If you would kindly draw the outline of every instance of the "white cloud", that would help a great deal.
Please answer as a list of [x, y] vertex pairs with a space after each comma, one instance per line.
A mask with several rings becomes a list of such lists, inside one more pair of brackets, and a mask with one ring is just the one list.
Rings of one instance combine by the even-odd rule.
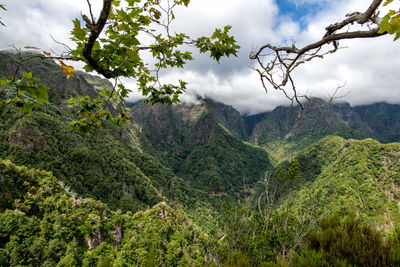
[[[296, 73], [297, 86], [310, 94], [322, 96], [334, 91], [338, 84], [346, 84], [342, 91], [350, 93], [342, 99], [354, 105], [372, 103], [378, 101], [385, 101], [393, 103], [400, 103], [400, 79], [395, 70], [400, 68], [400, 63], [398, 55], [398, 51], [400, 47], [400, 42], [392, 42], [393, 36], [385, 36], [380, 38], [357, 40], [349, 40], [343, 41], [339, 44], [345, 48], [340, 50], [334, 54], [326, 56], [323, 60], [315, 60], [309, 64], [304, 64]], [[314, 20], [309, 22], [307, 29], [302, 33], [300, 38], [306, 43], [317, 41], [324, 33], [324, 27], [330, 24], [343, 19], [345, 14], [352, 11], [364, 11], [366, 7], [365, 3], [358, 1], [341, 1], [334, 4], [334, 8], [318, 14]]]
[[[241, 48], [237, 58], [222, 59], [220, 65], [210, 60], [207, 55], [194, 55], [198, 58], [189, 64], [185, 70], [175, 70], [164, 75], [164, 79], [175, 81], [181, 79], [189, 82], [188, 95], [196, 93], [207, 96], [234, 106], [243, 112], [252, 113], [269, 110], [279, 104], [288, 103], [280, 92], [271, 92], [266, 94], [256, 73], [248, 68], [251, 63], [248, 57], [250, 51], [266, 43], [278, 44], [285, 40], [296, 39], [296, 44], [300, 46], [317, 40], [323, 36], [325, 26], [343, 19], [346, 13], [353, 11], [364, 11], [370, 1], [348, 0], [325, 0], [323, 10], [318, 13], [304, 17], [301, 26], [299, 22], [280, 16], [275, 0], [192, 0], [188, 8], [179, 8], [176, 12], [177, 19], [173, 29], [178, 32], [186, 32], [195, 37], [202, 35], [210, 35], [217, 26], [232, 25], [232, 32]], [[316, 60], [300, 67], [295, 76], [298, 88], [321, 97], [334, 90], [338, 84], [346, 83], [345, 91], [351, 91], [345, 99], [353, 104], [368, 103], [378, 101], [400, 102], [398, 70], [400, 66], [400, 62], [398, 54], [400, 42], [392, 42], [390, 37], [372, 39], [344, 41], [340, 44], [349, 47], [327, 57], [323, 60]], [[69, 33], [72, 27], [72, 19], [80, 16], [80, 12], [87, 13], [87, 0], [2, 0], [8, 10], [0, 13], [0, 17], [7, 27], [0, 27], [0, 49], [8, 48], [7, 44], [14, 44], [19, 47], [30, 45], [38, 46], [44, 49], [61, 49], [53, 41], [49, 34], [53, 35], [57, 40], [73, 45], [69, 38]], [[315, 4], [317, 0], [300, 0], [297, 4]], [[99, 10], [101, 1], [93, 1], [95, 10]], [[135, 88], [135, 81], [127, 81], [128, 87]], [[131, 96], [135, 99], [140, 98], [140, 92]]]

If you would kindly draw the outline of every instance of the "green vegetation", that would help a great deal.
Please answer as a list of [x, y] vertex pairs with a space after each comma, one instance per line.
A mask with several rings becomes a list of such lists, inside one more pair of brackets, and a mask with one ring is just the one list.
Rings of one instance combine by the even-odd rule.
[[[224, 194], [233, 195], [241, 191], [245, 191], [264, 176], [265, 171], [272, 169], [268, 153], [258, 147], [246, 143], [232, 135], [228, 127], [233, 130], [237, 128], [232, 126], [225, 127], [221, 122], [236, 121], [230, 117], [219, 122], [219, 117], [229, 117], [231, 108], [206, 99], [200, 106], [186, 107], [179, 105], [170, 107], [164, 106], [154, 106], [138, 104], [132, 105], [133, 120], [143, 129], [143, 133], [154, 147], [146, 150], [158, 157], [164, 164], [172, 169], [178, 175], [200, 190], [214, 193], [218, 195]], [[238, 118], [237, 114], [232, 114], [233, 118]]]
[[301, 120], [296, 122], [297, 117], [301, 111], [299, 107], [276, 107], [273, 111], [266, 113], [254, 127], [249, 142], [266, 148], [276, 163], [286, 160], [293, 160], [296, 154], [321, 139], [329, 135], [341, 136], [346, 139], [352, 138], [359, 139], [371, 136], [371, 132], [365, 122], [363, 122], [347, 103], [325, 103], [322, 99], [314, 98], [311, 106], [305, 112]]
[[400, 149], [400, 143], [385, 144], [385, 145], [371, 139], [360, 140], [348, 140], [338, 137], [327, 137], [309, 148], [299, 155], [297, 159], [301, 166], [303, 175], [303, 185], [294, 193], [297, 207], [307, 207], [318, 199], [318, 209], [325, 214], [335, 213], [346, 214], [353, 212], [359, 213], [362, 218], [378, 229], [392, 232], [399, 221], [400, 212], [398, 204], [400, 197], [399, 191], [400, 161], [399, 155]]
[[[85, 136], [71, 132], [68, 123], [71, 119], [67, 114], [53, 107], [49, 106], [23, 116], [11, 107], [6, 107], [0, 115], [2, 123], [0, 133], [2, 138], [0, 154], [2, 158], [11, 160], [15, 163], [51, 171], [73, 190], [84, 197], [91, 197], [108, 203], [111, 207], [134, 211], [158, 203], [162, 198], [158, 196], [157, 187], [161, 181], [151, 180], [132, 162], [138, 153], [128, 147], [109, 129], [103, 129], [89, 136]], [[148, 161], [148, 169], [151, 165], [151, 161]]]
[[271, 169], [271, 165], [269, 161], [268, 155], [264, 150], [250, 146], [235, 138], [222, 128], [217, 126], [215, 135], [215, 139], [208, 143], [197, 146], [192, 150], [187, 158], [180, 167], [179, 176], [183, 177], [191, 181], [200, 188], [215, 192], [226, 192], [231, 191], [231, 193], [240, 190], [246, 190], [247, 187], [262, 179], [266, 170]]
[[376, 231], [354, 214], [341, 218], [337, 215], [322, 219], [318, 228], [312, 231], [306, 236], [304, 249], [298, 254], [294, 256], [292, 262], [293, 266], [398, 266], [400, 263], [400, 239], [398, 234], [385, 238], [381, 233]]
[[[8, 105], [2, 107], [0, 115], [0, 157], [11, 160], [15, 163], [52, 172], [67, 186], [81, 196], [88, 197], [105, 202], [110, 208], [134, 211], [145, 209], [163, 200], [168, 201], [171, 205], [183, 208], [193, 220], [209, 228], [216, 228], [217, 211], [221, 209], [222, 203], [236, 198], [236, 193], [263, 176], [263, 171], [270, 166], [265, 152], [247, 145], [226, 133], [215, 123], [219, 134], [223, 135], [222, 140], [228, 139], [219, 149], [218, 156], [226, 158], [223, 170], [233, 172], [228, 169], [233, 168], [241, 171], [230, 182], [230, 176], [224, 175], [226, 190], [231, 189], [230, 195], [212, 195], [211, 192], [219, 192], [214, 186], [193, 186], [197, 182], [190, 179], [193, 175], [190, 169], [191, 164], [197, 164], [176, 154], [174, 147], [182, 148], [186, 146], [180, 139], [177, 147], [167, 135], [175, 137], [177, 126], [168, 132], [159, 131], [164, 124], [166, 131], [173, 124], [154, 122], [149, 119], [144, 127], [129, 122], [121, 129], [110, 127], [104, 127], [87, 135], [71, 132], [68, 122], [74, 121], [74, 112], [62, 102], [71, 97], [83, 94], [96, 95], [96, 85], [110, 86], [109, 82], [79, 72], [73, 77], [66, 79], [57, 65], [47, 60], [34, 59], [27, 62], [29, 68], [47, 85], [53, 87], [49, 92], [49, 103], [39, 106], [35, 106], [31, 113], [20, 113], [15, 107]], [[175, 111], [180, 118], [186, 118], [187, 128], [181, 129], [188, 135], [205, 110], [204, 108], [195, 109], [189, 116], [182, 110]], [[221, 167], [218, 160], [213, 160], [214, 168], [210, 165], [194, 169], [202, 172], [202, 178], [211, 177], [213, 169]], [[15, 63], [15, 55], [0, 52], [1, 59], [5, 65], [12, 67]], [[179, 177], [177, 166], [185, 162], [185, 176]], [[234, 159], [230, 154], [250, 164], [236, 164]], [[10, 90], [3, 87], [0, 96], [6, 95]], [[152, 133], [148, 140], [144, 134]], [[212, 149], [204, 143], [205, 149]], [[187, 155], [191, 151], [183, 150]], [[215, 141], [212, 146], [219, 144]], [[247, 158], [254, 159], [250, 162]]]
[[400, 141], [400, 105], [391, 104], [385, 103], [376, 103], [374, 104], [354, 107], [354, 111], [361, 117], [363, 121], [367, 123], [369, 128], [373, 131], [371, 137], [383, 143], [398, 142]]
[[[30, 113], [22, 113], [13, 105], [0, 106], [0, 222], [0, 266], [123, 266], [142, 265], [191, 266], [195, 265], [226, 266], [398, 265], [400, 252], [399, 224], [400, 220], [400, 143], [382, 144], [372, 139], [358, 140], [326, 135], [332, 133], [346, 137], [361, 137], [367, 133], [375, 134], [379, 126], [373, 126], [389, 106], [383, 105], [381, 114], [376, 117], [365, 111], [365, 124], [347, 104], [335, 104], [321, 114], [319, 106], [300, 124], [293, 128], [291, 122], [296, 110], [280, 107], [273, 113], [244, 119], [231, 107], [206, 99], [199, 105], [156, 106], [132, 104], [133, 117], [122, 129], [108, 125], [86, 135], [71, 131], [69, 123], [76, 118], [73, 108], [63, 103], [69, 96], [92, 95], [97, 98], [99, 87], [110, 86], [108, 81], [78, 72], [67, 81], [54, 62], [34, 60], [29, 64], [33, 74], [49, 87], [49, 102], [38, 106], [34, 104]], [[265, 149], [245, 142], [248, 129], [267, 147], [271, 147], [289, 161], [278, 162], [274, 169]], [[13, 55], [0, 53], [5, 66], [13, 66]], [[13, 90], [1, 86], [0, 99], [8, 99]], [[332, 113], [337, 117], [353, 118], [345, 122], [332, 119]], [[109, 112], [116, 112], [117, 107], [109, 105]], [[273, 121], [285, 113], [279, 124]], [[318, 131], [308, 132], [319, 127]]]
[[27, 265], [34, 266], [110, 266], [155, 265], [184, 266], [204, 263], [206, 253], [204, 245], [206, 236], [181, 212], [174, 210], [165, 204], [161, 203], [146, 211], [134, 214], [111, 210], [105, 204], [91, 199], [78, 197], [73, 193], [67, 190], [48, 172], [16, 166], [9, 161], [0, 160], [0, 175], [1, 179], [0, 188], [1, 201], [0, 212], [0, 265], [5, 266]]

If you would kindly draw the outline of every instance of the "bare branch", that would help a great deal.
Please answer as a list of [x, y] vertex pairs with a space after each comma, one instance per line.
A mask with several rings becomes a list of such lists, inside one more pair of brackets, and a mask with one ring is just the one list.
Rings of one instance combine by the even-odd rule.
[[[372, 2], [365, 12], [354, 12], [346, 15], [346, 19], [330, 25], [325, 28], [326, 32], [320, 40], [300, 48], [296, 47], [294, 43], [290, 46], [275, 46], [271, 44], [266, 44], [250, 54], [250, 59], [254, 60], [257, 67], [253, 67], [259, 74], [264, 89], [268, 92], [269, 88], [282, 91], [286, 98], [290, 100], [292, 104], [297, 103], [301, 108], [301, 112], [298, 119], [303, 115], [303, 111], [312, 103], [310, 96], [299, 94], [292, 76], [292, 72], [304, 63], [311, 61], [316, 58], [322, 58], [327, 55], [338, 51], [339, 47], [339, 41], [346, 39], [373, 38], [381, 36], [387, 33], [379, 33], [380, 27], [379, 25], [380, 21], [377, 10], [384, 0], [372, 0]], [[359, 24], [366, 27], [365, 29], [352, 29], [353, 24]], [[330, 44], [334, 47], [326, 50], [325, 46]], [[330, 97], [331, 101], [337, 97], [334, 95]]]
[[89, 0], [87, 0], [89, 10], [91, 18], [91, 23], [94, 24], [95, 24], [95, 19], [93, 15], [91, 4]]

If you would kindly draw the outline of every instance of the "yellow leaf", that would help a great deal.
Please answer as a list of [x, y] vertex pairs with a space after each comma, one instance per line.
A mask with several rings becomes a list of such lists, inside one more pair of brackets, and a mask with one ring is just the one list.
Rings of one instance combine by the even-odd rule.
[[71, 76], [74, 76], [74, 67], [72, 66], [66, 65], [63, 61], [59, 60], [60, 63], [64, 73], [65, 73], [65, 74], [68, 80]]
[[42, 50], [40, 48], [33, 46], [26, 46], [23, 48], [27, 49], [31, 49]]

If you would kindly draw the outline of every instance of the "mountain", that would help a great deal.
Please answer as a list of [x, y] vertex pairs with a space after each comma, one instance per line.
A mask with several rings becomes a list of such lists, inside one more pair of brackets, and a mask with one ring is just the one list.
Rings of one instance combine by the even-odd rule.
[[368, 138], [374, 138], [383, 143], [400, 141], [397, 131], [399, 123], [397, 115], [400, 109], [400, 105], [392, 105], [384, 103], [366, 106], [352, 107], [347, 103], [343, 102], [337, 102], [325, 103], [322, 99], [314, 98], [310, 107], [305, 112], [300, 120], [296, 121], [301, 111], [299, 107], [287, 107], [279, 106], [272, 111], [263, 114], [252, 116], [247, 119], [254, 125], [249, 141], [250, 143], [267, 148], [268, 152], [278, 161], [289, 158], [295, 153], [298, 152], [317, 141], [329, 135], [340, 136], [344, 138], [353, 138], [357, 139]]
[[[272, 167], [265, 151], [243, 142], [229, 132], [216, 118], [220, 119], [235, 133], [245, 134], [244, 122], [240, 114], [231, 107], [210, 101], [203, 105], [189, 107], [182, 105], [170, 107], [160, 105], [152, 107], [138, 104], [134, 106], [133, 119], [122, 128], [104, 127], [86, 135], [71, 131], [68, 123], [74, 119], [74, 115], [64, 102], [67, 98], [79, 95], [97, 95], [98, 88], [102, 86], [110, 86], [109, 81], [77, 71], [74, 77], [66, 79], [60, 67], [52, 61], [35, 58], [25, 69], [40, 77], [42, 83], [51, 87], [49, 103], [35, 107], [31, 113], [20, 113], [16, 107], [9, 105], [2, 107], [0, 111], [0, 158], [8, 159], [17, 164], [50, 171], [72, 190], [81, 196], [88, 197], [105, 202], [111, 209], [118, 209], [136, 211], [148, 208], [161, 201], [166, 201], [172, 205], [181, 205], [193, 219], [197, 219], [206, 225], [214, 224], [216, 219], [203, 219], [217, 211], [225, 199], [233, 198], [263, 177], [265, 170]], [[15, 69], [16, 55], [2, 52], [0, 59], [10, 70], [2, 71], [3, 75], [10, 74]], [[0, 97], [7, 97], [3, 93], [11, 89], [1, 88]], [[21, 56], [30, 57], [38, 55], [28, 53]]]
[[396, 142], [400, 142], [400, 105], [382, 102], [369, 105], [359, 106], [354, 107], [353, 109], [368, 126], [372, 131], [371, 137], [384, 143]]
[[225, 105], [226, 104], [216, 102], [210, 99], [203, 99], [204, 104], [206, 105], [210, 113], [214, 114], [216, 120], [220, 123], [234, 136], [240, 139], [244, 140], [248, 140], [248, 135], [246, 122], [242, 115], [235, 109], [231, 106]]
[[207, 114], [199, 120], [188, 137], [187, 142], [191, 148], [186, 159], [183, 162], [178, 172], [178, 175], [192, 181], [201, 187], [206, 188], [214, 192], [225, 192], [231, 190], [237, 191], [243, 189], [255, 183], [263, 177], [266, 170], [272, 169], [268, 154], [264, 150], [249, 145], [234, 137], [223, 127], [216, 122], [216, 118], [211, 114]]
[[382, 144], [372, 139], [356, 140], [352, 139], [346, 140], [340, 137], [326, 137], [308, 148], [296, 156], [296, 160], [300, 163], [302, 174], [302, 185], [292, 193], [295, 200], [294, 209], [300, 210], [318, 203], [315, 207], [325, 214], [348, 214], [354, 211], [376, 228], [386, 231], [393, 231], [400, 218], [399, 206], [400, 194], [400, 143]]
[[238, 112], [231, 107], [206, 99], [201, 104], [189, 106], [183, 104], [171, 106], [154, 106], [138, 103], [132, 106], [132, 116], [134, 123], [138, 125], [144, 135], [154, 148], [154, 153], [179, 176], [191, 182], [199, 189], [204, 189], [213, 193], [226, 193], [227, 191], [238, 192], [249, 185], [253, 184], [263, 177], [265, 171], [272, 168], [268, 155], [265, 151], [244, 142], [237, 137], [246, 137], [245, 121]]
[[[1, 64], [0, 77], [5, 78], [12, 76], [17, 69], [18, 62], [20, 61], [19, 56], [23, 60], [23, 64], [19, 67], [17, 72], [20, 74], [24, 71], [28, 72], [32, 72], [33, 76], [39, 78], [43, 84], [51, 88], [48, 92], [49, 94], [49, 101], [58, 106], [65, 106], [67, 100], [72, 97], [83, 96], [87, 95], [91, 97], [97, 96], [97, 90], [92, 86], [91, 82], [99, 78], [87, 78], [91, 75], [87, 75], [82, 72], [76, 72], [75, 76], [69, 79], [66, 79], [61, 67], [54, 63], [53, 61], [40, 58], [37, 53], [25, 52], [19, 55], [17, 54], [4, 51], [0, 51], [0, 60]], [[112, 87], [112, 84], [108, 80], [101, 79], [106, 87]]]
[[[48, 93], [52, 96], [47, 104], [35, 107], [31, 113], [20, 113], [17, 108], [11, 105], [4, 106], [0, 110], [0, 158], [12, 160], [14, 163], [50, 171], [60, 179], [63, 183], [81, 196], [103, 201], [112, 208], [135, 211], [149, 207], [167, 198], [170, 201], [189, 204], [200, 194], [194, 196], [188, 184], [163, 165], [157, 158], [143, 151], [139, 142], [140, 131], [130, 122], [122, 129], [107, 127], [99, 129], [87, 135], [83, 135], [71, 130], [68, 123], [74, 119], [74, 115], [65, 104], [63, 99], [86, 93], [96, 95], [96, 86], [109, 86], [109, 81], [78, 72], [74, 76], [67, 80], [60, 67], [52, 61], [35, 58], [35, 65], [30, 61], [29, 70], [43, 78], [42, 82], [49, 87], [54, 86]], [[17, 55], [1, 52], [0, 60], [4, 60], [3, 65], [13, 70]], [[7, 88], [2, 88], [0, 96], [7, 95]], [[33, 55], [28, 53], [22, 55], [29, 58]], [[2, 70], [3, 76], [6, 71]]]
[[[335, 243], [336, 235], [329, 235], [332, 224], [336, 233], [340, 232], [339, 240], [354, 240], [354, 235], [341, 230], [351, 229], [356, 221], [357, 231], [393, 249], [392, 259], [398, 258], [398, 242], [392, 243], [400, 217], [398, 205], [400, 197], [400, 143], [382, 144], [366, 137], [373, 137], [390, 142], [397, 140], [398, 106], [381, 103], [353, 108], [347, 103], [328, 103], [315, 99], [300, 121], [296, 122], [300, 109], [296, 107], [278, 107], [273, 111], [245, 117], [232, 107], [209, 99], [198, 99], [198, 104], [158, 105], [130, 104], [132, 118], [122, 129], [107, 125], [86, 135], [71, 131], [69, 124], [76, 116], [64, 101], [72, 96], [85, 95], [96, 96], [99, 88], [111, 86], [107, 80], [80, 72], [67, 80], [60, 67], [52, 61], [35, 58], [22, 68], [41, 78], [50, 89], [50, 102], [34, 107], [31, 113], [21, 113], [17, 106], [0, 105], [0, 228], [0, 265], [65, 266], [153, 265], [186, 266], [215, 264], [225, 266], [256, 266], [264, 263], [290, 265], [289, 254], [300, 256], [306, 246], [314, 257], [325, 257], [318, 247], [320, 243], [329, 248]], [[0, 52], [0, 78], [15, 72], [16, 55]], [[0, 90], [0, 101], [16, 93], [14, 89], [2, 86]], [[354, 247], [367, 252], [370, 246], [359, 242]], [[301, 261], [318, 261], [305, 255]], [[351, 262], [364, 262], [360, 257]], [[269, 185], [277, 191], [267, 191]], [[28, 53], [20, 56], [37, 57]]]

